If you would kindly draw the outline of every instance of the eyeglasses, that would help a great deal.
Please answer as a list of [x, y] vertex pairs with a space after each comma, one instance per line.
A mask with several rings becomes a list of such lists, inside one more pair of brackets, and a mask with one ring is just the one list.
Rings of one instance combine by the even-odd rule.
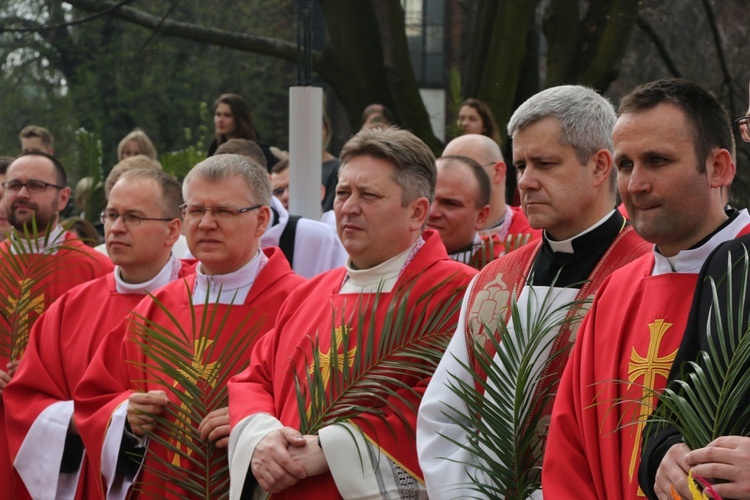
[[121, 218], [123, 223], [127, 226], [136, 226], [140, 225], [141, 221], [170, 221], [174, 218], [154, 218], [144, 217], [129, 213], [120, 214], [116, 212], [102, 212], [100, 215], [100, 219], [103, 224], [114, 223], [119, 218]]
[[285, 187], [280, 187], [273, 189], [272, 194], [277, 197], [281, 196], [282, 195], [289, 189], [288, 186], [283, 186]]
[[22, 182], [18, 180], [9, 180], [2, 183], [2, 187], [9, 192], [19, 192], [24, 187], [26, 187], [27, 191], [35, 193], [44, 192], [49, 187], [57, 189], [63, 189], [66, 187], [38, 180], [30, 180], [26, 182]]
[[206, 212], [209, 211], [215, 220], [229, 220], [239, 215], [259, 208], [263, 206], [263, 204], [257, 204], [249, 207], [241, 208], [237, 208], [222, 205], [210, 207], [196, 204], [184, 204], [179, 207], [182, 214], [186, 219], [190, 219], [197, 220], [202, 219]]
[[739, 133], [744, 142], [750, 142], [750, 116], [745, 116], [738, 119], [734, 121], [739, 131]]

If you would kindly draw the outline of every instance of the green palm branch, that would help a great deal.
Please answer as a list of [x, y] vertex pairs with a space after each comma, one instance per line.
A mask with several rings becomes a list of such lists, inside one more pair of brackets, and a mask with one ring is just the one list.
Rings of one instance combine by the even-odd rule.
[[461, 131], [457, 123], [458, 116], [460, 111], [461, 103], [464, 100], [462, 96], [462, 88], [461, 75], [459, 69], [453, 65], [448, 72], [449, 88], [449, 123], [446, 127], [447, 137], [454, 138], [458, 136]]
[[561, 328], [574, 327], [584, 314], [590, 299], [579, 299], [561, 304], [554, 304], [554, 290], [549, 289], [538, 305], [527, 304], [524, 315], [514, 297], [510, 304], [510, 328], [503, 320], [494, 325], [484, 325], [486, 331], [498, 333], [490, 336], [495, 357], [476, 341], [473, 346], [476, 363], [486, 375], [486, 379], [458, 359], [461, 368], [472, 375], [472, 380], [468, 382], [453, 374], [449, 387], [466, 406], [464, 410], [447, 405], [445, 415], [466, 432], [466, 440], [458, 441], [444, 435], [453, 445], [469, 452], [472, 462], [459, 462], [467, 467], [472, 484], [457, 485], [457, 489], [470, 489], [490, 498], [525, 499], [541, 486], [541, 463], [544, 451], [544, 434], [539, 432], [545, 409], [552, 402], [557, 381], [544, 378], [555, 375], [544, 375], [549, 365], [557, 356], [567, 355], [568, 346], [548, 357], [547, 353]]
[[[312, 340], [312, 359], [306, 359], [306, 366], [312, 367], [301, 377], [295, 374], [296, 396], [303, 434], [315, 434], [323, 427], [343, 422], [365, 414], [385, 419], [388, 411], [394, 412], [395, 418], [408, 428], [406, 415], [388, 403], [394, 398], [406, 404], [407, 411], [416, 413], [420, 395], [414, 388], [416, 382], [432, 375], [456, 327], [456, 319], [465, 287], [458, 287], [446, 298], [436, 299], [434, 294], [449, 283], [449, 278], [437, 284], [415, 300], [411, 300], [413, 285], [394, 292], [386, 304], [386, 295], [380, 293], [359, 295], [355, 324], [347, 323], [346, 311], [342, 311], [339, 317], [333, 312], [331, 339], [335, 339], [328, 354], [320, 353], [318, 338]], [[382, 325], [377, 322], [374, 312], [386, 308]]]
[[[198, 426], [210, 412], [228, 406], [227, 383], [230, 377], [238, 373], [248, 365], [249, 349], [260, 330], [261, 325], [250, 320], [253, 312], [249, 313], [233, 331], [228, 326], [232, 306], [227, 307], [223, 314], [219, 314], [216, 307], [206, 299], [200, 319], [191, 297], [190, 302], [191, 322], [184, 326], [155, 296], [150, 297], [169, 320], [166, 325], [136, 314], [131, 326], [134, 340], [149, 363], [130, 361], [145, 372], [146, 379], [139, 382], [161, 386], [169, 394], [170, 402], [161, 415], [152, 415], [159, 431], [150, 434], [150, 439], [168, 451], [169, 458], [156, 453], [147, 455], [155, 465], [144, 464], [144, 470], [151, 471], [161, 487], [166, 487], [170, 495], [179, 498], [192, 498], [217, 499], [228, 498], [229, 486], [229, 470], [226, 450], [217, 448], [199, 437]], [[137, 482], [135, 489], [145, 491], [151, 485]], [[223, 339], [221, 348], [214, 341], [220, 334]], [[193, 296], [186, 282], [188, 297]]]
[[[696, 360], [687, 362], [681, 367], [681, 377], [661, 393], [647, 387], [648, 395], [643, 401], [648, 401], [650, 396], [658, 402], [650, 418], [656, 425], [649, 428], [656, 431], [668, 425], [678, 430], [686, 444], [692, 449], [702, 448], [718, 437], [730, 435], [750, 436], [750, 408], [745, 404], [750, 394], [750, 336], [737, 318], [748, 318], [748, 281], [750, 277], [750, 258], [746, 249], [736, 262], [729, 253], [726, 274], [722, 279], [726, 293], [724, 298], [715, 279], [709, 277], [712, 296], [712, 304], [707, 323], [707, 350], [700, 352]], [[732, 272], [733, 266], [739, 266], [740, 283], [732, 282], [738, 275]], [[723, 308], [727, 308], [725, 314], [719, 314]], [[721, 297], [727, 300], [723, 305], [720, 301]]]
[[[65, 232], [53, 239], [50, 234], [54, 224], [49, 224], [45, 232], [40, 235], [35, 218], [32, 218], [31, 223], [24, 226], [23, 231], [13, 230], [12, 236], [8, 238], [8, 246], [0, 246], [0, 314], [3, 318], [0, 322], [0, 358], [11, 360], [19, 360], [26, 348], [31, 328], [36, 319], [45, 310], [45, 287], [66, 280], [64, 274], [57, 271], [64, 265], [64, 259], [69, 258], [77, 252], [83, 254], [79, 249], [64, 242]], [[52, 258], [48, 258], [53, 254], [65, 249], [71, 253], [64, 252]]]
[[497, 258], [495, 255], [495, 250], [498, 245], [503, 245], [503, 251], [499, 256], [504, 255], [512, 251], [517, 249], [530, 242], [531, 234], [509, 234], [504, 242], [499, 242], [491, 237], [485, 239], [484, 237], [478, 242], [474, 244], [472, 253], [459, 256], [456, 260], [474, 268], [480, 270]]

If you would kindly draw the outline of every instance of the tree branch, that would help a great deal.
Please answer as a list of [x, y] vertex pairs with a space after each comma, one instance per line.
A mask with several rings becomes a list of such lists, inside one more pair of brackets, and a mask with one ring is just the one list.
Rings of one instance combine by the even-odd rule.
[[663, 62], [664, 62], [673, 77], [678, 78], [682, 76], [668, 52], [664, 43], [645, 18], [639, 15], [636, 21], [637, 25], [652, 41]]
[[734, 103], [731, 74], [727, 66], [722, 43], [714, 12], [710, 4], [707, 0], [702, 0], [706, 12], [707, 20], [711, 30], [715, 45], [721, 69], [724, 76], [724, 83], [728, 91], [729, 109], [734, 110]]
[[[239, 33], [215, 28], [206, 27], [195, 24], [169, 20], [164, 20], [160, 17], [149, 14], [141, 10], [125, 6], [121, 6], [110, 0], [66, 0], [70, 5], [83, 11], [99, 13], [103, 7], [107, 10], [109, 15], [154, 31], [158, 31], [162, 35], [231, 48], [242, 51], [275, 57], [292, 62], [297, 62], [297, 49], [296, 44], [273, 38]], [[313, 51], [313, 69], [319, 70], [320, 52]]]
[[108, 14], [114, 10], [135, 0], [121, 0], [107, 9], [100, 11], [95, 14], [69, 22], [62, 23], [51, 25], [43, 25], [27, 19], [19, 18], [13, 18], [15, 22], [19, 22], [22, 24], [32, 24], [37, 27], [32, 28], [13, 28], [15, 27], [4, 28], [0, 27], [0, 32], [32, 32], [53, 31], [62, 28], [83, 24], [95, 20]]

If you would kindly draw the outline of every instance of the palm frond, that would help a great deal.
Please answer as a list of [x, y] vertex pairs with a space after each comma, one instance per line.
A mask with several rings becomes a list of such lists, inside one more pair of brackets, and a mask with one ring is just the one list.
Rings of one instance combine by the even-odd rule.
[[[151, 442], [143, 470], [150, 473], [154, 481], [137, 483], [136, 489], [147, 493], [152, 483], [179, 498], [227, 498], [229, 481], [227, 452], [201, 439], [198, 425], [213, 411], [228, 406], [227, 382], [229, 378], [243, 369], [249, 360], [249, 349], [261, 328], [260, 324], [251, 322], [253, 311], [244, 316], [236, 328], [230, 328], [228, 323], [234, 306], [227, 306], [222, 315], [214, 303], [209, 303], [207, 295], [201, 314], [194, 306], [190, 289], [185, 282], [191, 318], [190, 324], [183, 325], [161, 301], [151, 296], [156, 307], [167, 320], [161, 322], [137, 315], [133, 318], [131, 329], [134, 341], [143, 353], [146, 362], [128, 361], [145, 373], [145, 378], [135, 383], [151, 386], [160, 386], [167, 392], [170, 402], [162, 415], [152, 415], [157, 424], [158, 432], [150, 434]], [[152, 450], [154, 443], [167, 453]]]
[[480, 270], [497, 258], [521, 247], [531, 241], [531, 234], [509, 234], [503, 243], [496, 236], [488, 235], [481, 236], [480, 241], [474, 243], [471, 250], [457, 255], [455, 260]]
[[540, 470], [544, 449], [544, 435], [539, 431], [546, 409], [554, 397], [557, 374], [547, 374], [547, 369], [557, 356], [566, 356], [569, 345], [549, 355], [560, 329], [574, 327], [584, 314], [590, 299], [578, 299], [562, 303], [557, 296], [560, 290], [551, 288], [541, 297], [537, 297], [533, 288], [529, 288], [530, 299], [525, 307], [519, 305], [515, 297], [511, 299], [509, 324], [501, 320], [495, 325], [483, 325], [487, 331], [498, 333], [490, 336], [492, 348], [488, 349], [483, 343], [475, 342], [473, 348], [479, 371], [458, 359], [459, 366], [473, 377], [471, 381], [463, 380], [458, 374], [451, 374], [450, 389], [467, 408], [461, 409], [446, 405], [445, 415], [465, 432], [466, 440], [457, 440], [443, 436], [455, 446], [467, 451], [473, 457], [470, 463], [459, 462], [465, 465], [472, 483], [456, 487], [473, 490], [490, 498], [527, 499], [541, 484]]
[[[385, 419], [388, 412], [408, 429], [408, 416], [389, 402], [400, 401], [409, 413], [416, 412], [420, 395], [414, 388], [417, 381], [425, 379], [433, 373], [456, 326], [456, 319], [465, 287], [459, 287], [443, 298], [436, 298], [436, 292], [451, 282], [450, 277], [434, 286], [418, 297], [412, 297], [413, 284], [391, 294], [364, 294], [356, 297], [353, 316], [346, 311], [332, 311], [332, 331], [324, 333], [332, 339], [330, 350], [326, 353], [321, 352], [321, 343], [317, 336], [311, 340], [311, 357], [306, 359], [306, 366], [312, 367], [301, 377], [295, 374], [296, 396], [303, 434], [314, 434], [323, 427], [343, 422], [365, 414]], [[389, 426], [389, 432], [396, 432]]]
[[[707, 350], [699, 352], [697, 359], [681, 366], [681, 377], [661, 393], [647, 387], [648, 397], [655, 398], [658, 402], [650, 418], [656, 425], [651, 428], [657, 430], [668, 424], [679, 431], [687, 445], [692, 449], [704, 447], [718, 437], [728, 435], [750, 436], [750, 408], [745, 404], [750, 394], [750, 337], [746, 329], [739, 328], [737, 318], [747, 318], [747, 287], [750, 276], [750, 258], [746, 249], [737, 262], [728, 254], [726, 275], [719, 281], [726, 290], [726, 295], [722, 298], [717, 281], [710, 277], [712, 305], [706, 325], [707, 339]], [[739, 283], [733, 282], [738, 276], [733, 271], [734, 266], [740, 266]], [[726, 313], [720, 314], [722, 308], [726, 308]]]
[[0, 246], [0, 313], [2, 317], [0, 324], [0, 357], [10, 360], [19, 360], [26, 348], [31, 328], [36, 319], [45, 309], [45, 289], [57, 283], [61, 283], [68, 279], [65, 274], [57, 271], [65, 266], [65, 260], [82, 254], [81, 250], [69, 244], [74, 240], [65, 240], [65, 230], [53, 239], [52, 234], [53, 225], [49, 224], [44, 234], [39, 232], [35, 218], [32, 218], [31, 223], [24, 226], [23, 231], [14, 230], [8, 240], [8, 246]]

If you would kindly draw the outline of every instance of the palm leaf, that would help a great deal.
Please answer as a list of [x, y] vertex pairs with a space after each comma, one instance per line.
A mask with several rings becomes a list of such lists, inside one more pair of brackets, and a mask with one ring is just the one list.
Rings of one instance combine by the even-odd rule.
[[499, 333], [490, 335], [494, 356], [479, 341], [473, 344], [476, 363], [486, 375], [486, 379], [468, 365], [457, 359], [462, 369], [473, 376], [471, 382], [464, 381], [457, 375], [451, 374], [450, 390], [467, 406], [464, 410], [447, 405], [445, 415], [466, 433], [466, 441], [443, 436], [454, 445], [469, 452], [472, 457], [471, 462], [458, 462], [466, 466], [472, 484], [457, 485], [456, 489], [469, 489], [491, 498], [526, 499], [541, 486], [540, 467], [544, 451], [543, 442], [545, 436], [538, 432], [545, 407], [552, 402], [556, 380], [549, 380], [545, 374], [549, 365], [557, 356], [566, 355], [567, 347], [549, 355], [549, 351], [561, 328], [572, 328], [582, 317], [591, 299], [578, 299], [561, 304], [554, 299], [559, 290], [549, 289], [544, 296], [528, 301], [524, 311], [514, 296], [510, 304], [510, 327], [502, 320], [495, 325], [484, 325], [487, 331]]
[[[135, 383], [162, 387], [168, 394], [170, 401], [162, 415], [150, 415], [156, 420], [158, 432], [150, 433], [150, 440], [168, 453], [162, 454], [149, 450], [144, 467], [154, 478], [153, 483], [176, 498], [228, 498], [229, 475], [226, 449], [219, 449], [200, 438], [197, 427], [210, 412], [228, 406], [227, 382], [229, 378], [243, 369], [249, 360], [249, 349], [261, 328], [260, 323], [251, 323], [252, 311], [247, 314], [236, 328], [230, 329], [228, 325], [233, 306], [228, 306], [223, 314], [206, 297], [200, 317], [193, 303], [191, 291], [186, 283], [191, 320], [189, 325], [184, 325], [154, 295], [150, 298], [167, 319], [166, 324], [135, 314], [131, 326], [133, 338], [148, 362], [128, 361], [145, 373], [146, 378]], [[152, 483], [140, 482], [135, 488], [147, 494]], [[220, 335], [223, 346], [213, 341]]]
[[[750, 436], [750, 408], [744, 405], [750, 395], [750, 335], [738, 325], [737, 318], [746, 318], [748, 280], [750, 276], [750, 258], [746, 249], [736, 262], [729, 252], [726, 275], [718, 282], [709, 276], [712, 296], [712, 305], [706, 325], [708, 349], [699, 353], [696, 360], [685, 363], [681, 368], [681, 375], [674, 384], [661, 392], [646, 387], [647, 394], [658, 402], [650, 418], [656, 424], [649, 429], [656, 431], [668, 425], [678, 430], [683, 437], [685, 443], [692, 449], [702, 448], [718, 437], [728, 435]], [[719, 288], [722, 282], [726, 291], [726, 306], [721, 304]], [[737, 276], [733, 271], [733, 266], [739, 266], [741, 282], [733, 283]], [[719, 313], [723, 307], [727, 307], [725, 315]], [[648, 404], [642, 400], [639, 404]]]
[[[481, 239], [473, 245], [471, 252], [466, 252], [457, 256], [455, 260], [480, 270], [497, 258], [519, 248], [531, 241], [531, 234], [508, 234], [505, 241], [501, 242], [490, 235], [491, 236], [481, 236]], [[496, 247], [500, 246], [504, 249], [495, 256]]]
[[[390, 404], [395, 400], [403, 403], [409, 414], [416, 413], [418, 402], [421, 396], [415, 388], [416, 382], [432, 375], [456, 326], [456, 319], [465, 287], [456, 287], [446, 298], [438, 299], [434, 294], [452, 281], [448, 278], [434, 286], [418, 297], [412, 298], [413, 283], [390, 294], [378, 293], [357, 295], [352, 316], [345, 310], [332, 312], [332, 331], [324, 333], [332, 339], [329, 354], [322, 354], [318, 335], [311, 340], [312, 353], [307, 357], [305, 366], [312, 367], [302, 375], [295, 374], [296, 397], [303, 434], [314, 434], [324, 427], [345, 422], [362, 415], [369, 415], [387, 423], [385, 419], [389, 413], [405, 428], [410, 429], [408, 414]], [[394, 436], [397, 432], [390, 423], [387, 428]]]
[[[13, 230], [7, 246], [0, 246], [0, 313], [2, 317], [0, 324], [0, 357], [9, 360], [19, 360], [26, 348], [31, 328], [36, 319], [45, 309], [45, 289], [54, 284], [64, 282], [67, 278], [66, 274], [59, 271], [73, 255], [87, 255], [79, 249], [69, 244], [75, 240], [65, 240], [65, 230], [55, 238], [51, 236], [53, 225], [49, 224], [45, 232], [40, 235], [34, 217], [31, 223], [23, 226], [23, 231]], [[49, 257], [57, 253], [53, 259]]]

